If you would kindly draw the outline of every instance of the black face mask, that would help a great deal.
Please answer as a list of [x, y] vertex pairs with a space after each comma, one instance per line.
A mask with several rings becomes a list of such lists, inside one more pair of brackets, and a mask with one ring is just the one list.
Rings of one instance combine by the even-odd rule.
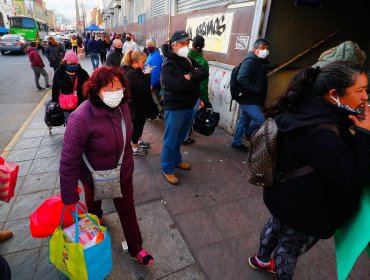
[[51, 46], [52, 44], [52, 42], [48, 42], [48, 45]]
[[118, 53], [122, 53], [122, 48], [115, 48], [115, 51]]
[[127, 37], [126, 39], [127, 41], [131, 41], [131, 37]]

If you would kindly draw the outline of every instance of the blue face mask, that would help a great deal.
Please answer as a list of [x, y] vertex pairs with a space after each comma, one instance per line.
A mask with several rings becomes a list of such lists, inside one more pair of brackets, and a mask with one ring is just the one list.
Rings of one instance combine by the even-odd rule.
[[334, 100], [337, 104], [338, 108], [340, 108], [344, 110], [346, 110], [352, 113], [357, 114], [361, 113], [361, 110], [359, 109], [353, 109], [349, 106], [348, 105], [344, 105], [340, 102], [339, 97], [338, 95], [337, 98], [335, 98], [332, 96], [329, 97]]
[[64, 67], [67, 72], [75, 73], [78, 69], [79, 67], [79, 65], [73, 64], [65, 64]]

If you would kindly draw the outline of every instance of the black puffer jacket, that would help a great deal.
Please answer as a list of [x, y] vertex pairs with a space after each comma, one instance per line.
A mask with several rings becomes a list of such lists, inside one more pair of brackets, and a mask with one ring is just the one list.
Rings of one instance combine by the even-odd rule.
[[148, 117], [159, 113], [157, 108], [151, 96], [150, 81], [151, 83], [151, 75], [147, 74], [144, 74], [140, 68], [136, 69], [130, 66], [124, 66], [123, 70], [129, 82], [128, 85], [131, 91], [131, 97], [130, 108], [133, 120], [139, 117]]
[[[54, 73], [52, 89], [52, 101], [59, 103], [59, 97], [61, 91], [64, 94], [73, 94], [73, 89], [74, 83], [66, 72], [62, 64]], [[82, 68], [80, 66], [75, 75], [78, 76], [77, 86], [78, 104], [80, 104], [85, 100], [82, 89], [83, 85], [89, 78], [88, 73]]]
[[[295, 112], [284, 112], [276, 117], [276, 121], [281, 133], [278, 151], [278, 164], [277, 171], [289, 171], [307, 165], [313, 166], [314, 172], [279, 183], [269, 188], [264, 188], [264, 201], [272, 214], [283, 222], [304, 233], [320, 238], [330, 238], [334, 233], [354, 212], [358, 205], [362, 187], [370, 182], [370, 131], [355, 127], [355, 135], [351, 134], [349, 130], [351, 123], [348, 117], [349, 112], [329, 103], [322, 98], [306, 97]], [[332, 129], [333, 125], [338, 129]]]
[[237, 81], [246, 93], [243, 98], [238, 102], [242, 104], [257, 105], [263, 107], [265, 102], [267, 91], [267, 86], [268, 84], [267, 77], [266, 60], [258, 57], [252, 52], [249, 52], [243, 62], [239, 70], [237, 77]]
[[[193, 59], [189, 57], [187, 58], [181, 57], [173, 52], [170, 45], [166, 44], [162, 46], [162, 51], [165, 57], [162, 67], [161, 78], [162, 92], [164, 96], [164, 110], [177, 110], [188, 109], [194, 107], [198, 98], [200, 97], [200, 82], [208, 77], [208, 71]], [[186, 80], [183, 75], [190, 74], [191, 80]]]
[[123, 52], [118, 52], [114, 50], [114, 51], [109, 54], [108, 53], [106, 64], [106, 66], [119, 67], [120, 67], [122, 58], [123, 58], [122, 53]]

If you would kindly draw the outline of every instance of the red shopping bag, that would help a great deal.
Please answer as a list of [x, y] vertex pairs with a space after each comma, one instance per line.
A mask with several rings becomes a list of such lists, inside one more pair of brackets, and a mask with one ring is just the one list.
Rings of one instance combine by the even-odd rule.
[[0, 158], [0, 200], [4, 201], [8, 203], [10, 200], [14, 195], [14, 191], [17, 181], [19, 166], [15, 164], [7, 162], [1, 157]]
[[[59, 227], [61, 219], [63, 208], [65, 206], [62, 202], [60, 193], [45, 200], [30, 216], [30, 227], [31, 235], [35, 238], [44, 238], [50, 236]], [[63, 228], [71, 225], [75, 222], [72, 214], [70, 213], [76, 210], [76, 204], [71, 205], [66, 205], [66, 209], [69, 211], [65, 211], [65, 216], [63, 222]], [[87, 212], [86, 207], [83, 203], [79, 202], [80, 206]], [[79, 215], [84, 213], [79, 209]], [[80, 188], [79, 191], [80, 194]]]

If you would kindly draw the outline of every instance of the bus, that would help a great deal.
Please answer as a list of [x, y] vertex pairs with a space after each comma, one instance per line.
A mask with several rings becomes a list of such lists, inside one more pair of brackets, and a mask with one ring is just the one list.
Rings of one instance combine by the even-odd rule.
[[47, 23], [41, 20], [30, 17], [24, 16], [13, 16], [9, 18], [10, 23], [9, 34], [16, 34], [21, 35], [25, 38], [28, 43], [33, 42], [37, 42], [39, 45], [48, 32], [48, 27]]

